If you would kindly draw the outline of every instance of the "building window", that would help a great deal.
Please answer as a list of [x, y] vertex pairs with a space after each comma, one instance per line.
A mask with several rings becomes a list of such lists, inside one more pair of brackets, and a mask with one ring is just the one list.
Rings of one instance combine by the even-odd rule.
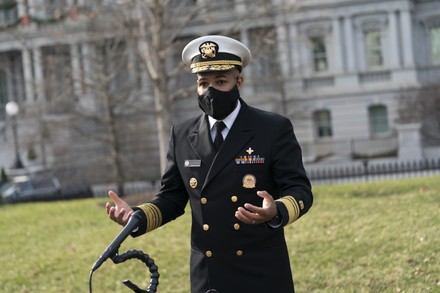
[[375, 67], [382, 66], [383, 64], [382, 42], [381, 35], [381, 31], [377, 30], [373, 30], [365, 33], [365, 46], [367, 63], [367, 67]]
[[0, 107], [2, 107], [6, 104], [8, 100], [7, 89], [7, 79], [6, 72], [2, 70], [0, 70]]
[[433, 27], [435, 28], [431, 28], [431, 44], [432, 60], [433, 64], [440, 64], [440, 27]]
[[253, 28], [249, 30], [249, 44], [251, 48], [256, 48], [252, 53], [254, 58], [250, 64], [251, 70], [251, 77], [249, 81], [255, 92], [279, 92], [282, 80], [279, 56], [278, 53], [276, 30], [274, 27], [260, 27], [258, 28]]
[[57, 19], [61, 17], [66, 11], [66, 7], [69, 7], [68, 2], [67, 0], [34, 0], [32, 4], [32, 7], [34, 10], [35, 17], [40, 18], [40, 20], [44, 20]]
[[101, 75], [102, 80], [97, 83], [101, 83], [103, 80], [108, 79], [107, 90], [114, 92], [119, 91], [128, 92], [133, 81], [130, 80], [129, 64], [128, 51], [129, 48], [125, 40], [114, 38], [107, 38], [109, 39], [100, 40], [95, 43], [95, 52], [98, 56], [93, 56], [92, 65]]
[[1, 26], [5, 26], [13, 23], [17, 20], [18, 16], [17, 4], [16, 1], [6, 0], [0, 0], [0, 24]]
[[331, 137], [333, 133], [332, 129], [331, 120], [331, 116], [330, 111], [326, 110], [319, 110], [321, 111], [316, 111], [313, 116], [314, 121], [315, 125], [315, 129], [317, 137], [320, 138]]
[[66, 99], [72, 92], [73, 86], [71, 72], [71, 64], [70, 47], [66, 45], [58, 45], [56, 46], [42, 47], [41, 51], [43, 67], [45, 95], [48, 101], [53, 101], [56, 99]]
[[278, 51], [276, 37], [276, 29], [273, 27], [260, 27], [258, 28], [253, 28], [249, 30], [249, 40], [251, 48], [257, 48], [254, 53], [255, 59], [253, 59], [251, 63], [252, 69], [252, 76], [257, 77], [266, 77], [270, 76], [274, 77], [280, 74], [279, 61], [277, 57], [278, 56], [277, 51]]
[[369, 114], [370, 128], [372, 136], [389, 133], [388, 115], [386, 106], [380, 105], [376, 105], [374, 106], [370, 106], [368, 110]]
[[318, 37], [314, 37], [310, 38], [310, 42], [312, 47], [312, 54], [314, 69], [315, 72], [318, 72], [327, 71], [328, 69], [327, 55], [325, 43], [325, 39], [322, 35]]

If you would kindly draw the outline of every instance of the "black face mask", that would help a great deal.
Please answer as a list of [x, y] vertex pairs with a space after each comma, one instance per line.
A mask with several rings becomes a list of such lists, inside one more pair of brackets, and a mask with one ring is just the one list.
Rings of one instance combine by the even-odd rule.
[[203, 94], [198, 96], [199, 107], [208, 115], [212, 117], [217, 120], [221, 120], [227, 117], [236, 107], [239, 96], [239, 92], [236, 84], [231, 90], [226, 92], [218, 90], [213, 87], [209, 87], [207, 91]]

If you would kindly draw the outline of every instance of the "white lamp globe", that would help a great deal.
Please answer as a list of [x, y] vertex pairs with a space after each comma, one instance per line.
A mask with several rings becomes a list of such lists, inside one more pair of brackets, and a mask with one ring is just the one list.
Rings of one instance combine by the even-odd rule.
[[17, 103], [13, 101], [9, 102], [5, 105], [5, 107], [6, 112], [9, 116], [13, 116], [12, 117], [17, 115], [19, 111], [19, 107]]

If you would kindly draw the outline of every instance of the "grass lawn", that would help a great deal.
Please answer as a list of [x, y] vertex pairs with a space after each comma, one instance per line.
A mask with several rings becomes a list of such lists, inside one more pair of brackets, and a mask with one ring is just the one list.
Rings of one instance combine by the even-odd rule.
[[[440, 292], [440, 177], [427, 177], [392, 181], [320, 186], [314, 187], [315, 202], [309, 213], [285, 229], [297, 292]], [[88, 274], [93, 263], [122, 228], [108, 219], [102, 205], [107, 199], [88, 199], [75, 201], [8, 205], [0, 206], [0, 292], [16, 293], [43, 292], [88, 292]], [[189, 241], [190, 213], [189, 208], [186, 214], [168, 225], [136, 239], [129, 238], [123, 243], [120, 252], [130, 249], [143, 250], [155, 260], [161, 274], [158, 293], [189, 293]], [[128, 278], [144, 289], [148, 286], [149, 274], [138, 260], [116, 265], [109, 260], [93, 275], [93, 292], [133, 292], [120, 282]]]

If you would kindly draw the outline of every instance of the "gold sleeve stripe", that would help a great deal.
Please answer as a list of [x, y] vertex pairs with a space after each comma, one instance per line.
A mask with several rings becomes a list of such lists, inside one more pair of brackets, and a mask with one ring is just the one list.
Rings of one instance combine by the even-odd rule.
[[284, 204], [288, 212], [288, 218], [289, 216], [288, 223], [289, 224], [290, 224], [297, 220], [299, 216], [300, 212], [300, 209], [297, 202], [296, 201], [292, 196], [285, 196], [285, 197], [275, 200]]
[[162, 220], [162, 216], [161, 212], [158, 207], [153, 204], [149, 203], [148, 204], [144, 204], [138, 207], [143, 210], [146, 215], [147, 221], [147, 227], [146, 232], [149, 232], [161, 226]]

